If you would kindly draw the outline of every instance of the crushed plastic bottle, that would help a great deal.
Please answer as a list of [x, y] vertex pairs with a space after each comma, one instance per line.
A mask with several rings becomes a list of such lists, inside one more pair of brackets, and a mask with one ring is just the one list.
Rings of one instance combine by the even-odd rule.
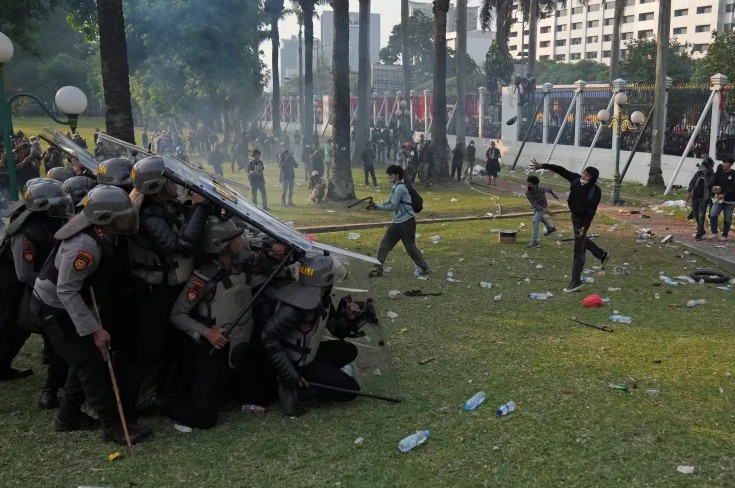
[[659, 293], [655, 293], [655, 299], [658, 300], [660, 299], [660, 295]]
[[470, 398], [466, 402], [463, 407], [465, 411], [472, 411], [484, 402], [486, 398], [486, 392], [480, 391]]
[[484, 281], [480, 282], [480, 286], [483, 288], [493, 288], [493, 284], [491, 282], [487, 282]]
[[425, 442], [428, 437], [430, 433], [427, 429], [422, 431], [417, 431], [413, 434], [406, 437], [400, 441], [398, 446], [400, 451], [403, 453], [405, 453], [413, 449], [419, 445]]
[[706, 299], [699, 299], [697, 300], [689, 300], [686, 305], [691, 308], [697, 307], [706, 303]]
[[494, 296], [494, 302], [498, 302], [502, 300], [502, 294], [501, 294]]
[[269, 406], [264, 406], [253, 404], [244, 404], [241, 408], [241, 412], [250, 414], [269, 413]]
[[516, 404], [513, 400], [501, 406], [497, 409], [497, 414], [500, 416], [505, 416], [509, 414], [516, 409]]
[[594, 283], [594, 281], [595, 281], [593, 277], [583, 277], [583, 281], [586, 283]]
[[549, 298], [554, 296], [547, 292], [542, 292], [544, 293], [530, 293], [528, 297], [532, 299], [545, 300]]
[[632, 318], [633, 317], [616, 314], [609, 316], [608, 319], [613, 322], [620, 323], [631, 324], [632, 322]]

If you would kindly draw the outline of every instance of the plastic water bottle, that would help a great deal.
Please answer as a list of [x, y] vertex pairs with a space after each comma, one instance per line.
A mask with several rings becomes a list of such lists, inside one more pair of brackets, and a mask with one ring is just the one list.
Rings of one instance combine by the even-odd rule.
[[510, 401], [497, 409], [497, 414], [500, 416], [504, 416], [509, 414], [516, 409], [516, 405], [514, 401]]
[[659, 293], [655, 293], [655, 298], [656, 300], [660, 299], [660, 295]]
[[463, 407], [465, 411], [472, 411], [485, 401], [486, 397], [486, 392], [480, 391], [473, 396], [465, 403]]
[[263, 406], [252, 404], [244, 404], [241, 408], [241, 412], [250, 414], [267, 413], [269, 412], [269, 406]]
[[413, 434], [406, 437], [400, 441], [398, 447], [401, 452], [405, 453], [411, 450], [417, 446], [425, 442], [429, 435], [429, 430], [424, 430], [422, 431], [417, 431]]
[[493, 287], [493, 285], [491, 282], [487, 282], [483, 281], [479, 283], [482, 288], [488, 288], [488, 289]]
[[546, 300], [548, 297], [547, 293], [530, 293], [529, 296], [529, 298], [533, 299]]
[[697, 307], [706, 303], [706, 300], [704, 299], [700, 299], [696, 300], [689, 300], [687, 303], [687, 307], [694, 308], [692, 307]]
[[632, 322], [632, 318], [633, 317], [616, 314], [608, 317], [609, 320], [613, 322], [631, 324]]

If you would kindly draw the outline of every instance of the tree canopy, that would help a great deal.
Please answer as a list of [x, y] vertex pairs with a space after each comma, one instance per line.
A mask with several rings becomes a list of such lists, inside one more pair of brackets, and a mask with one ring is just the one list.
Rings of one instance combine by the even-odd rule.
[[38, 54], [40, 47], [38, 40], [38, 35], [44, 21], [48, 20], [58, 3], [58, 0], [6, 0], [0, 2], [0, 31], [7, 35], [15, 45], [32, 54]]
[[[626, 53], [621, 63], [621, 77], [630, 83], [640, 83], [651, 84], [655, 82], [655, 70], [657, 54], [657, 42], [655, 38], [648, 39], [635, 39], [626, 43]], [[693, 61], [687, 52], [688, 44], [680, 44], [675, 38], [670, 40], [667, 52], [668, 75], [677, 83], [690, 82], [693, 68]]]
[[550, 82], [556, 84], [571, 84], [580, 79], [588, 82], [595, 81], [602, 81], [606, 82], [608, 78], [609, 66], [590, 60], [581, 60], [575, 63], [562, 63], [551, 60], [540, 60], [537, 65], [536, 78], [537, 82], [541, 83]]
[[693, 80], [705, 82], [714, 74], [721, 73], [727, 76], [730, 81], [735, 80], [735, 31], [728, 32], [713, 32], [712, 37], [713, 41], [710, 45], [706, 54], [703, 58], [696, 61]]

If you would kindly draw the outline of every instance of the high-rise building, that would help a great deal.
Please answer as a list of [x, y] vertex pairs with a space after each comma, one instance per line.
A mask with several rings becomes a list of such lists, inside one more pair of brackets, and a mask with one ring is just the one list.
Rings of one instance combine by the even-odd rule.
[[[420, 11], [429, 18], [433, 18], [432, 2], [427, 3], [416, 1], [408, 1], [409, 11], [409, 16], [413, 15], [416, 11]], [[479, 29], [479, 7], [467, 7], [467, 31], [474, 31]], [[456, 11], [455, 6], [450, 4], [448, 13], [447, 14], [447, 32], [456, 32]]]
[[[604, 5], [598, 0], [592, 0], [588, 6], [568, 2], [566, 6], [538, 21], [537, 54], [539, 60], [553, 60], [563, 62], [574, 62], [584, 59], [610, 64], [613, 25], [614, 1], [608, 1]], [[700, 0], [693, 2], [686, 0], [672, 0], [671, 37], [676, 38], [680, 44], [688, 43], [691, 54], [694, 58], [703, 56], [711, 42], [711, 31], [730, 31], [735, 23], [733, 0]], [[658, 0], [627, 0], [621, 31], [621, 56], [624, 56], [626, 41], [656, 37], [659, 11]], [[510, 33], [509, 48], [512, 57], [520, 56], [528, 50], [528, 24], [514, 23]], [[521, 18], [518, 2], [511, 5], [517, 18]]]
[[[334, 31], [333, 25], [334, 19], [333, 11], [325, 10], [321, 15], [321, 38], [323, 42], [319, 56], [323, 58], [327, 65], [331, 66]], [[357, 71], [359, 62], [359, 13], [355, 12], [349, 12], [349, 62], [351, 71]], [[375, 63], [379, 60], [380, 42], [380, 14], [375, 13], [371, 13], [370, 18], [369, 41], [370, 65]]]
[[[481, 69], [484, 65], [487, 53], [490, 46], [494, 41], [496, 37], [496, 31], [489, 31], [476, 30], [467, 32], [467, 54]], [[457, 32], [451, 32], [447, 34], [447, 46], [456, 51], [458, 48]]]
[[[281, 39], [281, 45], [279, 58], [280, 64], [280, 83], [283, 84], [286, 82], [299, 77], [299, 64], [298, 60], [299, 54], [299, 41], [297, 36], [292, 36], [288, 39]], [[316, 70], [316, 63], [317, 57], [320, 53], [320, 40], [315, 38], [313, 45], [314, 70]]]

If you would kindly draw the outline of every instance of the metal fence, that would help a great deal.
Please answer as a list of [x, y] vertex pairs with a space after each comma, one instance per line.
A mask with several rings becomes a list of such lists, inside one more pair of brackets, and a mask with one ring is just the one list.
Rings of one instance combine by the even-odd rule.
[[723, 95], [722, 110], [720, 118], [720, 124], [718, 136], [718, 141], [717, 152], [731, 155], [735, 154], [735, 85], [727, 85], [723, 91]]

